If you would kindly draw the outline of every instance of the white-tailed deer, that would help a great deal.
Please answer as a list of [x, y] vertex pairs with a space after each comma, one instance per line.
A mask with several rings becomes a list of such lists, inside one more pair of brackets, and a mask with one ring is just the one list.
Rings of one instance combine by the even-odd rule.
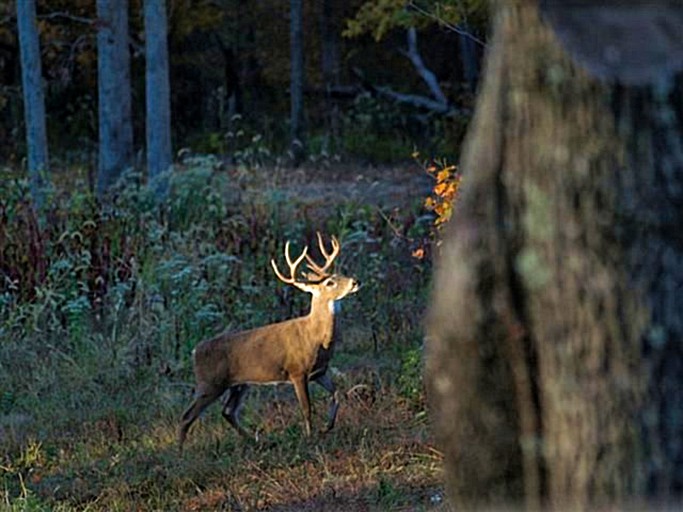
[[[306, 436], [311, 434], [311, 409], [307, 382], [312, 381], [320, 385], [332, 395], [326, 431], [333, 428], [339, 403], [335, 385], [326, 372], [340, 330], [335, 317], [335, 302], [358, 290], [359, 284], [355, 279], [330, 272], [330, 268], [339, 253], [340, 245], [336, 238], [332, 236], [330, 253], [326, 248], [321, 235], [317, 233], [320, 251], [326, 262], [320, 267], [307, 253], [308, 247], [304, 248], [300, 256], [292, 261], [289, 251], [289, 240], [285, 245], [284, 255], [289, 269], [289, 277], [282, 275], [273, 259], [271, 264], [276, 275], [280, 280], [312, 295], [311, 307], [308, 315], [241, 332], [225, 333], [199, 343], [193, 352], [193, 360], [196, 383], [194, 399], [182, 416], [178, 430], [178, 440], [181, 450], [190, 427], [204, 409], [227, 391], [222, 413], [223, 417], [242, 435], [251, 437], [239, 423], [239, 412], [248, 384], [292, 383], [304, 417]], [[302, 280], [296, 276], [297, 267], [305, 258], [309, 271]]]

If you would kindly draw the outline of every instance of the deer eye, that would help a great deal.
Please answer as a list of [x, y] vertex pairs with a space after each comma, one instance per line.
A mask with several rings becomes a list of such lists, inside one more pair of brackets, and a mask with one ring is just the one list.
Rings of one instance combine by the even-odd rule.
[[336, 286], [336, 282], [334, 280], [330, 279], [331, 280], [326, 281], [325, 285], [330, 288], [334, 287]]

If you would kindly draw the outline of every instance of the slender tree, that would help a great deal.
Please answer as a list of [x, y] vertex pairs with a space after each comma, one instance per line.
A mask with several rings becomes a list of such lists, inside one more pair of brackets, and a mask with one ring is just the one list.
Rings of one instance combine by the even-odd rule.
[[334, 2], [331, 0], [323, 0], [320, 4], [320, 21], [319, 19], [321, 42], [321, 69], [322, 73], [325, 98], [325, 116], [327, 137], [331, 139], [336, 139], [339, 135], [339, 130], [338, 109], [332, 97], [332, 89], [339, 85], [339, 73], [340, 69], [338, 32], [335, 28], [334, 22], [335, 18]]
[[437, 433], [445, 454], [448, 489], [457, 507], [466, 510], [495, 507], [504, 501], [537, 509], [576, 510], [632, 506], [649, 499], [662, 505], [683, 499], [683, 314], [683, 246], [680, 235], [683, 218], [683, 32], [683, 6], [667, 0], [542, 2], [542, 14], [535, 0], [496, 1], [494, 29], [476, 112], [461, 163], [466, 184], [441, 252], [428, 328], [427, 374]]
[[98, 90], [99, 152], [97, 190], [98, 196], [103, 196], [125, 170], [133, 165], [133, 140], [131, 102], [129, 37], [128, 24], [128, 0], [97, 0], [98, 30], [97, 38], [98, 58]]
[[156, 194], [159, 199], [163, 199], [167, 191], [167, 185], [165, 173], [172, 166], [172, 156], [170, 114], [170, 100], [168, 39], [167, 18], [165, 0], [145, 0], [144, 8], [145, 41], [146, 63], [146, 143], [147, 165], [150, 183], [155, 187]]
[[304, 111], [303, 93], [304, 87], [304, 58], [303, 35], [303, 0], [290, 0], [290, 49], [291, 59], [290, 92], [291, 109], [290, 116], [290, 125], [291, 149], [295, 164], [300, 164], [305, 154]]
[[36, 9], [35, 0], [21, 0], [16, 2], [19, 41], [20, 45], [21, 70], [24, 106], [25, 117], [28, 169], [30, 179], [32, 198], [39, 209], [44, 202], [43, 193], [45, 175], [48, 170], [48, 149], [44, 95], [42, 77], [39, 37], [36, 20]]

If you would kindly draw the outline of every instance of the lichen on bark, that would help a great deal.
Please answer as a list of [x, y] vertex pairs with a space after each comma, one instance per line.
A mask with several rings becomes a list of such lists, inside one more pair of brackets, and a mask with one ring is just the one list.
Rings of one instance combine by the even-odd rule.
[[649, 85], [631, 86], [593, 76], [568, 53], [553, 28], [541, 18], [535, 1], [498, 2], [483, 86], [460, 166], [467, 180], [440, 256], [428, 326], [427, 375], [437, 434], [446, 454], [447, 483], [454, 501], [463, 507], [490, 506], [504, 502], [537, 508], [550, 507], [579, 509], [651, 499], [677, 499], [683, 491], [683, 451], [676, 439], [683, 438], [679, 404], [683, 402], [682, 293], [675, 293], [683, 284], [683, 246], [675, 228], [683, 217], [683, 176], [681, 75], [658, 79]]

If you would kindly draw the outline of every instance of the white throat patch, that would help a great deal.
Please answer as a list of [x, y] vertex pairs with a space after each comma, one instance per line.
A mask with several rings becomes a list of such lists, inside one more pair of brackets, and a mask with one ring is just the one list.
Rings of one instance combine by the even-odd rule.
[[340, 301], [330, 301], [329, 304], [329, 308], [331, 313], [336, 314], [340, 313], [341, 309], [341, 305]]

